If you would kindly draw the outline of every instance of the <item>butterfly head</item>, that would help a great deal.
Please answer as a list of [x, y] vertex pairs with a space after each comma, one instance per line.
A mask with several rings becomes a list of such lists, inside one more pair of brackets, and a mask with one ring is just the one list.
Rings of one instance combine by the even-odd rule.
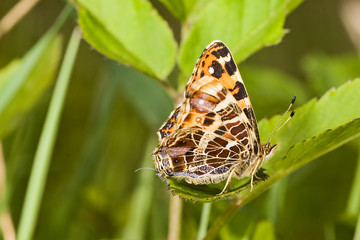
[[272, 157], [276, 151], [277, 150], [277, 146], [276, 144], [274, 145], [270, 145], [270, 143], [267, 143], [262, 146], [263, 150], [264, 158], [265, 158], [264, 160], [266, 161]]

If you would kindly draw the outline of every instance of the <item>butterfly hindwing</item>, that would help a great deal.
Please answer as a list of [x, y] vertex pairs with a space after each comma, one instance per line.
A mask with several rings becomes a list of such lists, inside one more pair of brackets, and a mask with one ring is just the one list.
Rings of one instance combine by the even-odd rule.
[[259, 152], [260, 140], [255, 116], [246, 90], [234, 60], [228, 48], [221, 41], [214, 41], [204, 51], [197, 62], [192, 75], [186, 87], [184, 102], [177, 107], [159, 130], [160, 146], [153, 152], [156, 168], [163, 178], [174, 176], [179, 179], [185, 179], [188, 183], [202, 184], [221, 181], [228, 177], [231, 170], [236, 166], [238, 176], [250, 174], [248, 170], [258, 156]]

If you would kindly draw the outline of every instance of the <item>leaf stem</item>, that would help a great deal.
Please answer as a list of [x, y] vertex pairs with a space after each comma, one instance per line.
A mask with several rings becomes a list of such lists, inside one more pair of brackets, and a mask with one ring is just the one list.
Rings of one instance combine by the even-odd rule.
[[75, 29], [72, 34], [69, 43], [57, 81], [52, 99], [51, 100], [49, 108], [38, 146], [35, 156], [22, 211], [19, 225], [18, 236], [18, 240], [25, 240], [32, 239], [37, 219], [43, 193], [46, 182], [46, 178], [48, 171], [55, 141], [61, 113], [71, 74], [81, 37], [80, 33]]

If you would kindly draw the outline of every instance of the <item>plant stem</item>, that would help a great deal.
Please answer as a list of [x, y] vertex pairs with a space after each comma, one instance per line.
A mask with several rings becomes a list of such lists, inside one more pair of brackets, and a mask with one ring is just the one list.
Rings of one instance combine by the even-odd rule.
[[27, 14], [39, 1], [40, 0], [19, 0], [21, 1], [17, 2], [15, 6], [9, 11], [7, 13], [1, 20], [0, 23], [0, 38], [6, 34], [9, 31]]
[[52, 99], [51, 100], [49, 108], [38, 146], [35, 156], [26, 194], [19, 224], [18, 240], [25, 240], [32, 239], [37, 219], [44, 188], [55, 141], [61, 113], [71, 73], [81, 38], [80, 34], [76, 28], [72, 34], [69, 43], [57, 81]]
[[261, 194], [273, 184], [274, 179], [270, 178], [269, 180], [264, 182], [263, 184], [253, 191], [244, 195], [240, 195], [239, 197], [233, 199], [227, 209], [219, 216], [217, 218], [206, 235], [204, 239], [206, 240], [215, 239], [222, 227], [226, 225], [233, 217], [238, 211], [239, 209], [257, 197]]
[[3, 237], [4, 240], [15, 240], [16, 236], [14, 227], [12, 219], [10, 213], [7, 208], [7, 197], [8, 197], [7, 193], [6, 184], [6, 168], [4, 156], [3, 151], [2, 144], [0, 141], [0, 229], [2, 233]]
[[211, 207], [212, 203], [204, 203], [202, 208], [202, 212], [201, 217], [200, 224], [198, 232], [197, 240], [200, 240], [204, 238], [206, 234], [208, 224], [211, 210]]
[[[212, 225], [210, 229], [207, 233], [204, 239], [205, 240], [215, 239], [215, 238], [218, 234], [218, 233], [223, 226], [230, 221], [230, 220], [236, 213], [240, 207], [239, 206], [237, 202], [238, 199], [234, 199], [228, 207], [215, 221]], [[242, 206], [242, 205], [243, 204], [239, 205]]]
[[[356, 216], [359, 212], [360, 208], [360, 150], [359, 152], [358, 154], [358, 158], [357, 165], [355, 172], [354, 179], [352, 186], [352, 187], [345, 212], [348, 217]], [[360, 149], [360, 141], [358, 141], [359, 150]]]
[[181, 222], [182, 208], [182, 200], [180, 197], [176, 196], [170, 196], [169, 220], [168, 240], [176, 240], [180, 239]]

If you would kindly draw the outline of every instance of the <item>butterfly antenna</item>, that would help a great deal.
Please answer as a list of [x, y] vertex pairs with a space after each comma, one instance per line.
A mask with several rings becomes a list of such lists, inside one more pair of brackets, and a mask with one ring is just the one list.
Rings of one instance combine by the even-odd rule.
[[289, 111], [293, 105], [296, 99], [296, 97], [295, 95], [292, 99], [290, 104], [286, 111], [278, 122], [277, 124], [273, 130], [266, 144], [268, 145], [270, 142], [270, 141], [275, 134], [292, 118], [294, 116], [295, 112], [296, 111], [292, 111], [290, 115], [286, 121], [279, 127], [278, 127], [282, 121], [283, 119]]
[[157, 171], [153, 168], [143, 167], [144, 168], [139, 168], [134, 171], [137, 172], [141, 170], [150, 170]]

